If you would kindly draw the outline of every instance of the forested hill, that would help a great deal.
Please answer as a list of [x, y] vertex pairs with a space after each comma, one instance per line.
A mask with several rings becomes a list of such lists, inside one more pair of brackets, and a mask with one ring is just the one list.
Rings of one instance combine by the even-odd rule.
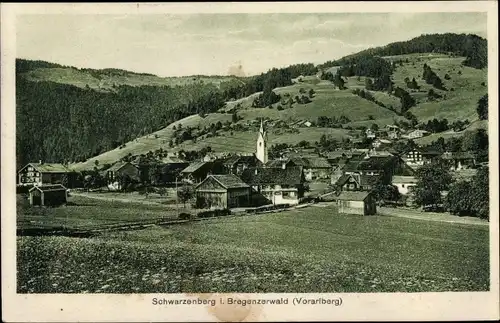
[[367, 57], [380, 56], [392, 56], [419, 53], [437, 53], [452, 54], [466, 58], [462, 65], [480, 69], [487, 66], [487, 40], [476, 35], [472, 34], [464, 34], [446, 33], [444, 34], [432, 34], [422, 35], [411, 40], [392, 43], [382, 47], [371, 48], [342, 58], [337, 60], [329, 61], [318, 67], [325, 69], [334, 66], [339, 66], [353, 64], [360, 60]]
[[[291, 84], [291, 79], [303, 74], [310, 74], [316, 71], [314, 64], [300, 64], [280, 69], [274, 69], [257, 76], [242, 78], [215, 76], [190, 77], [188, 83], [185, 77], [168, 79], [166, 84], [157, 76], [112, 69], [99, 70], [81, 69], [40, 61], [31, 61], [19, 59], [16, 62], [16, 94], [17, 116], [16, 151], [18, 168], [30, 161], [42, 159], [47, 162], [78, 162], [115, 148], [133, 139], [163, 128], [175, 121], [194, 114], [205, 115], [223, 107], [226, 101], [241, 98], [263, 90]], [[111, 86], [102, 86], [102, 81], [107, 78], [107, 85], [111, 82]], [[148, 86], [147, 77], [151, 82]]]

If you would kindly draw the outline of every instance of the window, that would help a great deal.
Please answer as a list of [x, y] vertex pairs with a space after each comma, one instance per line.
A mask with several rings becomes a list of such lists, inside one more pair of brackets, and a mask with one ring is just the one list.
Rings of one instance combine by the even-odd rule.
[[406, 187], [405, 186], [405, 184], [402, 184], [402, 188]]

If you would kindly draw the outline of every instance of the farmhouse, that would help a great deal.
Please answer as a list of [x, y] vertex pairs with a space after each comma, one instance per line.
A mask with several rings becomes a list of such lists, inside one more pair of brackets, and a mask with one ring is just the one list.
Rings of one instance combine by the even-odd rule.
[[370, 192], [341, 192], [335, 199], [337, 200], [338, 212], [343, 213], [365, 215], [372, 215], [376, 214], [376, 204], [375, 200], [373, 196]]
[[77, 173], [62, 164], [52, 163], [42, 163], [41, 161], [38, 163], [29, 163], [18, 171], [18, 184], [28, 186], [35, 185], [58, 184], [64, 184], [72, 188], [76, 180]]
[[450, 153], [452, 152], [447, 152], [442, 155], [442, 158], [447, 164], [452, 171], [460, 171], [458, 170], [473, 168], [475, 165], [475, 157], [469, 152], [458, 152]]
[[210, 175], [195, 187], [196, 197], [196, 206], [203, 208], [227, 208], [244, 207], [250, 205], [250, 186], [244, 182], [238, 177], [232, 174], [226, 175]]
[[343, 175], [336, 181], [334, 185], [337, 191], [370, 191], [379, 183], [381, 179], [381, 175], [370, 175], [352, 174], [347, 175]]
[[232, 174], [239, 175], [246, 169], [252, 167], [262, 167], [261, 161], [253, 154], [249, 156], [242, 156], [238, 155], [227, 158], [224, 162], [224, 167], [227, 173]]
[[304, 170], [305, 179], [309, 181], [313, 180], [322, 179], [327, 179], [330, 175], [332, 171], [332, 167], [326, 158], [318, 157], [314, 158], [303, 158], [306, 163], [303, 170]]
[[29, 199], [31, 205], [46, 206], [56, 206], [66, 204], [67, 200], [67, 189], [63, 185], [58, 184], [54, 185], [35, 186], [29, 190]]
[[187, 167], [181, 171], [181, 174], [186, 181], [193, 183], [201, 183], [208, 175], [213, 174], [223, 174], [224, 171], [223, 166], [221, 161], [206, 162], [203, 161], [199, 162], [195, 162], [191, 164]]
[[376, 138], [376, 134], [375, 131], [374, 131], [371, 129], [367, 129], [365, 132], [367, 138], [370, 139], [374, 139]]
[[286, 168], [249, 168], [243, 171], [241, 178], [246, 183], [252, 187], [252, 202], [254, 205], [265, 204], [298, 204], [304, 193], [304, 183], [305, 179], [301, 167], [290, 167]]
[[421, 166], [424, 164], [422, 153], [419, 149], [411, 149], [403, 154], [402, 158], [408, 166], [412, 167], [416, 167]]
[[392, 185], [396, 186], [398, 190], [401, 195], [406, 195], [412, 192], [417, 183], [417, 179], [413, 176], [393, 176], [392, 181]]
[[120, 177], [124, 176], [131, 180], [135, 181], [139, 181], [140, 177], [139, 171], [138, 167], [134, 165], [129, 162], [118, 162], [105, 171], [105, 177], [108, 188], [112, 189], [117, 190], [121, 189]]

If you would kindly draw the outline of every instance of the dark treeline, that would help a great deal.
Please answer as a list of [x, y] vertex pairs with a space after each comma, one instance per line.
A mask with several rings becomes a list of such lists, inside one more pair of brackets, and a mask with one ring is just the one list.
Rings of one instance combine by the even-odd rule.
[[30, 82], [18, 76], [16, 83], [17, 125], [16, 135], [18, 166], [30, 161], [43, 160], [47, 162], [68, 162], [81, 161], [118, 146], [137, 137], [160, 129], [177, 120], [193, 114], [214, 112], [225, 104], [223, 98], [214, 85], [197, 83], [184, 86], [168, 87], [142, 86], [138, 87], [122, 86], [115, 88], [116, 93], [102, 93], [97, 91], [49, 82]]
[[487, 41], [479, 36], [470, 34], [464, 34], [447, 33], [443, 34], [434, 34], [422, 35], [407, 41], [392, 43], [386, 46], [368, 49], [352, 55], [347, 56], [338, 60], [329, 61], [319, 66], [321, 68], [328, 68], [334, 66], [344, 66], [354, 64], [363, 57], [378, 56], [389, 56], [419, 53], [430, 53], [430, 52], [451, 54], [466, 57], [462, 65], [480, 69], [487, 66]]
[[427, 64], [423, 64], [423, 71], [422, 78], [427, 82], [425, 83], [433, 85], [436, 89], [446, 90], [441, 79], [439, 77]]

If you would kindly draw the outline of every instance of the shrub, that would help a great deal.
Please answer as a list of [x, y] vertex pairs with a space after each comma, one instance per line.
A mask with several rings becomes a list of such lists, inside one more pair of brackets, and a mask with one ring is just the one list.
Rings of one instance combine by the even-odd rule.
[[189, 220], [191, 218], [191, 214], [187, 213], [180, 213], [179, 215], [179, 219], [182, 220]]

